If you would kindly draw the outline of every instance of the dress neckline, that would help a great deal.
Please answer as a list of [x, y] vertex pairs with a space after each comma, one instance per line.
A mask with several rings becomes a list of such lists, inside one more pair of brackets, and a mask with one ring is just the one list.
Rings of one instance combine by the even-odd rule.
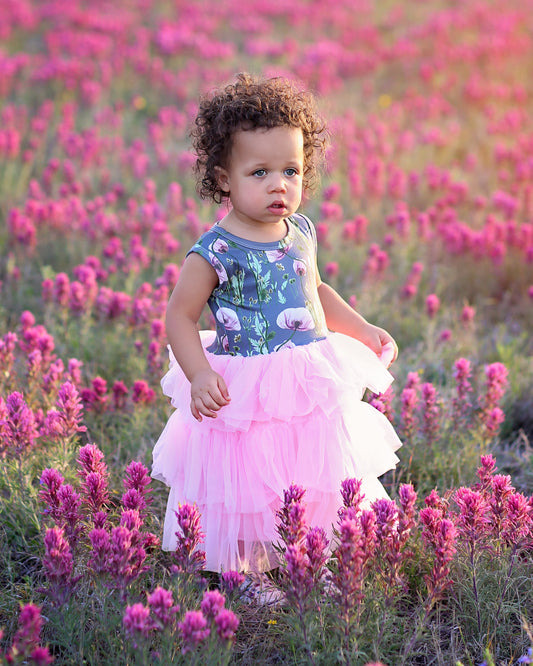
[[291, 240], [293, 227], [293, 221], [291, 216], [284, 218], [287, 228], [287, 232], [283, 238], [277, 241], [273, 241], [263, 242], [255, 241], [238, 236], [221, 227], [218, 222], [213, 225], [212, 230], [232, 241], [246, 247], [254, 249], [265, 249], [283, 247], [289, 244]]

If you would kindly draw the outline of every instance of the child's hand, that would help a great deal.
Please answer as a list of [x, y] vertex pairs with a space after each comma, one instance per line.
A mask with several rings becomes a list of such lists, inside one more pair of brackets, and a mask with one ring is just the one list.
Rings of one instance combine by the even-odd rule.
[[368, 323], [364, 338], [360, 340], [363, 342], [380, 357], [384, 349], [385, 345], [392, 345], [392, 353], [387, 365], [389, 368], [396, 359], [398, 355], [398, 348], [396, 342], [388, 332], [381, 328]]
[[224, 379], [210, 368], [198, 371], [191, 380], [191, 400], [190, 407], [192, 415], [200, 422], [202, 421], [202, 415], [212, 418], [216, 418], [218, 410], [229, 403], [231, 399], [228, 392]]

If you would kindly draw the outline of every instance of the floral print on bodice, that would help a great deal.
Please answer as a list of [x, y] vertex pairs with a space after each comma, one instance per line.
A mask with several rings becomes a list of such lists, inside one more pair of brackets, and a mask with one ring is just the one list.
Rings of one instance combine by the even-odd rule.
[[216, 339], [208, 349], [211, 353], [247, 356], [266, 354], [323, 339], [328, 332], [316, 285], [316, 235], [312, 224], [304, 215], [296, 214], [286, 219], [288, 232], [280, 242], [260, 243], [237, 237], [216, 224], [201, 237], [189, 252], [198, 253], [212, 265], [218, 275], [219, 283], [210, 296], [208, 303], [216, 322]]

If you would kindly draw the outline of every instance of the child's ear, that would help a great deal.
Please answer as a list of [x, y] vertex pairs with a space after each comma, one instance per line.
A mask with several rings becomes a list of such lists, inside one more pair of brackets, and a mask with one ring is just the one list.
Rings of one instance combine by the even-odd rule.
[[230, 192], [229, 181], [229, 176], [227, 170], [220, 166], [215, 166], [214, 169], [217, 182], [220, 188], [224, 192]]

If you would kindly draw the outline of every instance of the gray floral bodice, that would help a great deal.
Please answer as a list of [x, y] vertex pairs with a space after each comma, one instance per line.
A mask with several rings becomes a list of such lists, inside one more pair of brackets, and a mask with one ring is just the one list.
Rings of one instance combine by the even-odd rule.
[[316, 234], [312, 224], [304, 215], [296, 214], [286, 220], [288, 228], [287, 234], [280, 242], [260, 243], [237, 237], [216, 224], [201, 237], [189, 252], [198, 253], [212, 265], [218, 275], [219, 283], [210, 296], [208, 303], [216, 322], [216, 339], [208, 349], [211, 353], [247, 356], [266, 354], [294, 346], [307, 344], [325, 337], [328, 332], [316, 285]]

